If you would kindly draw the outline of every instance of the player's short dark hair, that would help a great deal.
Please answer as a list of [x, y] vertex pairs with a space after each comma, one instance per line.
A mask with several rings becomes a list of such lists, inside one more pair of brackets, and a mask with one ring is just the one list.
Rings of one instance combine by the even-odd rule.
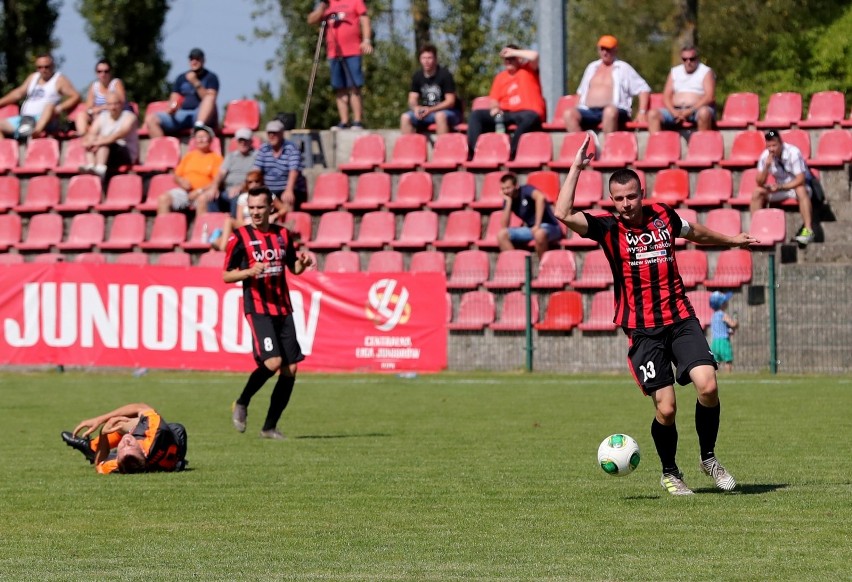
[[421, 45], [417, 53], [418, 57], [424, 53], [428, 52], [432, 54], [437, 57], [437, 48], [434, 44], [428, 43], [424, 43], [426, 44]]
[[516, 174], [512, 172], [506, 172], [501, 176], [500, 181], [501, 183], [509, 181], [514, 185], [518, 185], [518, 179]]
[[608, 183], [610, 187], [614, 183], [625, 185], [635, 181], [637, 185], [641, 188], [641, 182], [637, 173], [630, 169], [626, 169], [622, 168], [615, 171], [610, 177]]
[[264, 186], [260, 186], [258, 187], [249, 189], [248, 194], [249, 197], [254, 196], [266, 195], [267, 203], [270, 204], [272, 200], [272, 194], [268, 187]]

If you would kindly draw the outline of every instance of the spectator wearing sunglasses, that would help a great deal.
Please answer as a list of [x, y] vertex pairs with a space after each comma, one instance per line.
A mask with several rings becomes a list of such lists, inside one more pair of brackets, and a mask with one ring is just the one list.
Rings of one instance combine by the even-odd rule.
[[235, 133], [234, 138], [237, 143], [236, 149], [227, 153], [216, 177], [207, 190], [206, 195], [209, 201], [209, 212], [229, 212], [232, 216], [236, 216], [237, 204], [238, 197], [244, 190], [243, 186], [246, 181], [247, 174], [254, 166], [257, 153], [253, 143], [253, 132], [247, 128], [238, 128]]
[[120, 79], [112, 76], [112, 68], [110, 62], [104, 58], [97, 62], [95, 69], [96, 78], [89, 87], [85, 101], [86, 109], [78, 113], [74, 119], [77, 135], [84, 136], [93, 120], [102, 112], [107, 111], [107, 95], [116, 94], [123, 105], [126, 100], [125, 87]]
[[680, 52], [681, 64], [672, 68], [668, 76], [663, 93], [663, 101], [664, 107], [650, 111], [648, 115], [648, 129], [652, 132], [667, 128], [680, 128], [685, 121], [695, 124], [700, 131], [712, 129], [715, 119], [715, 93], [716, 83], [715, 74], [712, 69], [700, 61], [698, 49], [691, 45], [685, 45]]

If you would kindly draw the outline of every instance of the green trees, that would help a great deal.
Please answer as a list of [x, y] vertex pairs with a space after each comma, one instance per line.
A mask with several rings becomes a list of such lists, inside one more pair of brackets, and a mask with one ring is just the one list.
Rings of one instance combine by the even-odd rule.
[[61, 0], [3, 0], [0, 16], [0, 95], [22, 84], [28, 74], [34, 71], [34, 57], [40, 53], [50, 51], [58, 45], [53, 38], [53, 33], [58, 16]]

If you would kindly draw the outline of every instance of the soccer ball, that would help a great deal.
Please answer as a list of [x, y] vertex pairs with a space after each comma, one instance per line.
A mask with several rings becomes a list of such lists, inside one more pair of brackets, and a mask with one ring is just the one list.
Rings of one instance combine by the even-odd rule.
[[630, 474], [638, 465], [640, 461], [640, 450], [636, 441], [628, 435], [622, 434], [613, 434], [604, 439], [599, 447], [597, 456], [598, 462], [603, 471], [609, 475], [621, 477]]

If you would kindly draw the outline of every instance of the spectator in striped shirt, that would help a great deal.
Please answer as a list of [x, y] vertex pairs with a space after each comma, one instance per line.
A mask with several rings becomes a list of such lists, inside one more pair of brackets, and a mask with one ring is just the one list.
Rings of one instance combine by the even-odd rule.
[[651, 397], [656, 410], [651, 432], [662, 466], [661, 486], [672, 495], [692, 495], [675, 460], [678, 438], [675, 422], [676, 406], [674, 383], [682, 385], [693, 383], [697, 393], [695, 420], [700, 450], [700, 469], [714, 479], [717, 488], [727, 491], [734, 489], [737, 483], [716, 458], [714, 450], [720, 422], [720, 407], [716, 375], [717, 365], [685, 290], [675, 259], [675, 238], [681, 237], [698, 244], [746, 248], [758, 240], [746, 233], [730, 236], [710, 230], [699, 223], [689, 224], [666, 204], [643, 204], [644, 195], [637, 173], [626, 169], [617, 170], [609, 179], [609, 190], [617, 215], [596, 216], [573, 210], [574, 196], [580, 173], [592, 159], [587, 150], [591, 138], [587, 136], [561, 189], [555, 208], [556, 217], [581, 236], [599, 242], [607, 257], [614, 277], [615, 313], [614, 322], [623, 328], [628, 338], [631, 371], [643, 392]]
[[284, 124], [276, 119], [269, 122], [266, 127], [267, 142], [260, 147], [255, 158], [254, 167], [262, 170], [265, 185], [280, 202], [279, 212], [283, 215], [290, 210], [297, 210], [303, 202], [307, 200], [307, 191], [306, 180], [302, 173], [303, 165], [301, 152], [298, 146], [294, 143], [284, 139]]

